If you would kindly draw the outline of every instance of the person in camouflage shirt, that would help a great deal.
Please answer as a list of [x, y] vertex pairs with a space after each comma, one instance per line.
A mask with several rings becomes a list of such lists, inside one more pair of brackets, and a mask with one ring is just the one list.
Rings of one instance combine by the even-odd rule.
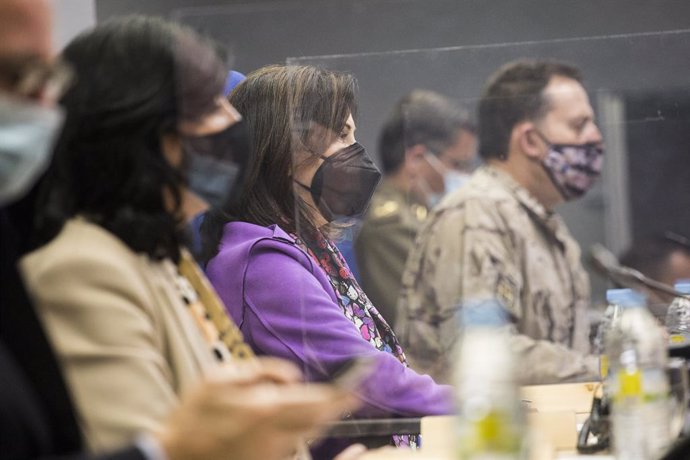
[[522, 384], [552, 383], [567, 380], [597, 379], [598, 375], [598, 358], [589, 354], [587, 310], [590, 298], [589, 280], [580, 262], [580, 249], [560, 217], [553, 210], [559, 203], [583, 196], [600, 173], [603, 153], [601, 136], [578, 70], [568, 65], [550, 61], [518, 61], [502, 67], [488, 82], [479, 104], [479, 130], [480, 152], [486, 163], [463, 188], [448, 196], [431, 213], [420, 233], [406, 264], [396, 329], [413, 367], [420, 372], [429, 373], [438, 383], [451, 380], [452, 351], [459, 334], [457, 313], [464, 302], [494, 298], [502, 302], [510, 315], [514, 332], [513, 347], [520, 360], [519, 377]]

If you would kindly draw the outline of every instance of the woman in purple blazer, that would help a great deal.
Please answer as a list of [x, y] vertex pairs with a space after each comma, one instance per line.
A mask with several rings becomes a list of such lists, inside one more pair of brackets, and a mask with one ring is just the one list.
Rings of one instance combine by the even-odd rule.
[[359, 286], [330, 238], [337, 230], [335, 221], [364, 212], [381, 175], [361, 145], [355, 142], [355, 81], [351, 76], [311, 67], [269, 66], [250, 74], [229, 96], [230, 101], [243, 115], [252, 137], [253, 147], [245, 169], [243, 190], [238, 200], [227, 204], [223, 212], [212, 212], [207, 215], [202, 234], [208, 276], [250, 344], [258, 354], [279, 356], [299, 364], [308, 378], [315, 381], [329, 380], [352, 357], [366, 356], [375, 361], [374, 370], [357, 389], [366, 406], [358, 415], [367, 417], [418, 416], [449, 413], [452, 409], [450, 387], [436, 384], [430, 377], [417, 374], [407, 366], [405, 356], [392, 330]]

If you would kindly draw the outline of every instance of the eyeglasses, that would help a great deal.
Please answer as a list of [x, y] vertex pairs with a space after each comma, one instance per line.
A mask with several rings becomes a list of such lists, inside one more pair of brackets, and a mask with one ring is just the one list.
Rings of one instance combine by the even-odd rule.
[[38, 56], [11, 56], [0, 58], [0, 89], [17, 96], [32, 99], [39, 99], [50, 102], [56, 102], [68, 88], [73, 79], [74, 74], [70, 66], [61, 61], [46, 62]]

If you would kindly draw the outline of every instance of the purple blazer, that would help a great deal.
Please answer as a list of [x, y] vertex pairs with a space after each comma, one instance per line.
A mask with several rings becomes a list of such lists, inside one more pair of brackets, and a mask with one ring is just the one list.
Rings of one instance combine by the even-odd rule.
[[369, 355], [376, 359], [376, 369], [357, 390], [364, 403], [359, 415], [369, 417], [396, 416], [416, 416], [448, 414], [453, 412], [451, 387], [437, 384], [428, 376], [419, 374], [401, 364], [393, 355], [378, 350], [363, 338], [353, 323], [345, 317], [337, 302], [337, 298], [325, 272], [295, 243], [294, 239], [276, 225], [265, 227], [243, 222], [232, 222], [225, 226], [218, 254], [207, 265], [207, 274], [245, 338], [257, 354], [275, 356], [289, 360], [301, 367], [309, 381], [325, 381], [351, 357]]

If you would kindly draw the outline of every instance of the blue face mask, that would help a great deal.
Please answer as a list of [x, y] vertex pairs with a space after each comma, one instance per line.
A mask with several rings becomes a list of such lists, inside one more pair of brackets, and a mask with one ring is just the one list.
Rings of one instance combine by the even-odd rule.
[[454, 191], [459, 189], [467, 183], [471, 177], [471, 174], [454, 170], [448, 170], [444, 175], [444, 184], [445, 194], [448, 194]]
[[240, 172], [246, 164], [251, 153], [251, 144], [247, 127], [244, 121], [239, 121], [224, 130], [213, 134], [202, 136], [186, 136], [183, 140], [183, 148], [187, 162], [186, 169], [189, 188], [212, 207], [223, 209], [235, 197], [231, 196], [236, 186], [241, 185]]
[[434, 153], [428, 152], [426, 155], [426, 159], [435, 171], [443, 177], [444, 187], [444, 191], [441, 193], [430, 193], [428, 197], [428, 203], [429, 207], [433, 207], [437, 205], [444, 196], [461, 188], [470, 179], [471, 174], [453, 169], [450, 169], [444, 166]]
[[189, 161], [188, 184], [189, 188], [212, 207], [221, 208], [229, 197], [232, 189], [238, 177], [239, 169], [236, 164], [217, 160], [213, 158], [198, 155], [190, 156]]
[[5, 96], [0, 96], [0, 206], [14, 201], [26, 193], [49, 164], [53, 144], [62, 124], [63, 114], [59, 108], [44, 107], [34, 103], [18, 100]]

